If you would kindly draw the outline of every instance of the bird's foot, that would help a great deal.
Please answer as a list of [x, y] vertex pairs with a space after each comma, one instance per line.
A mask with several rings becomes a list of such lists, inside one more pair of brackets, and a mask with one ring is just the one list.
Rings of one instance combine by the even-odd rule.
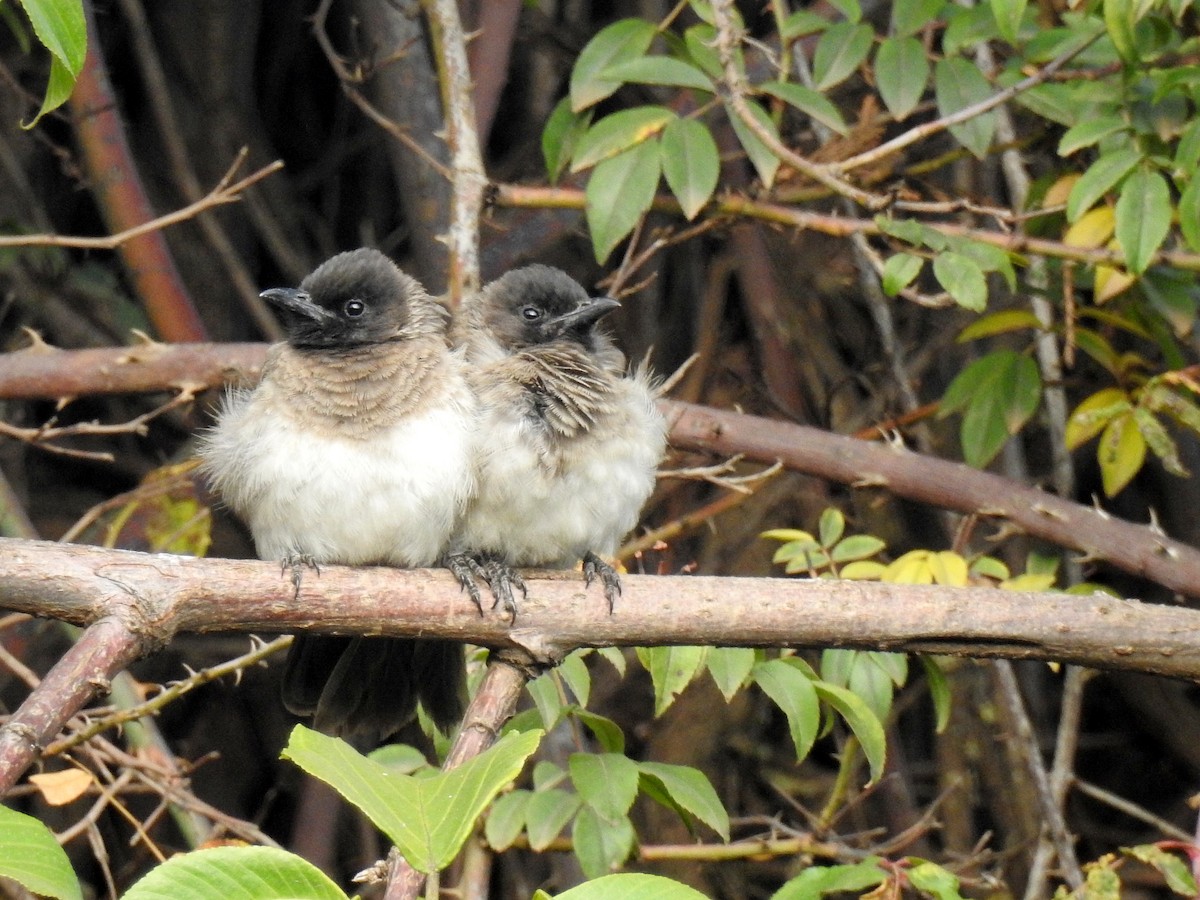
[[294, 590], [294, 600], [298, 600], [305, 568], [310, 568], [320, 575], [320, 568], [315, 558], [311, 554], [295, 553], [286, 555], [281, 562], [281, 574], [290, 570], [291, 580]]
[[444, 564], [455, 577], [459, 584], [461, 589], [466, 591], [482, 617], [483, 611], [481, 595], [476, 582], [476, 578], [482, 578], [486, 583], [488, 579], [484, 567], [476, 557], [466, 553], [448, 553], [444, 559]]
[[520, 589], [523, 599], [527, 597], [527, 589], [522, 577], [515, 569], [493, 558], [488, 558], [482, 564], [483, 574], [494, 596], [493, 609], [502, 605], [510, 617], [510, 624], [515, 623], [518, 607], [513, 591], [514, 587]]
[[594, 553], [590, 551], [583, 557], [583, 572], [586, 583], [589, 587], [598, 575], [604, 586], [605, 597], [608, 603], [610, 615], [614, 612], [616, 599], [622, 591], [619, 575], [614, 567]]

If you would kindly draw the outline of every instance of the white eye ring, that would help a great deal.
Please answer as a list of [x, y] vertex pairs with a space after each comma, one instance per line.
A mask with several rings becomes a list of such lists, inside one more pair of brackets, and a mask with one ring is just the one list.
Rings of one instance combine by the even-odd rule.
[[542, 316], [542, 311], [536, 307], [531, 306], [527, 306], [521, 309], [521, 316], [527, 321], [534, 321]]
[[347, 317], [355, 318], [360, 316], [365, 312], [366, 306], [361, 300], [353, 299], [345, 303], [343, 310]]

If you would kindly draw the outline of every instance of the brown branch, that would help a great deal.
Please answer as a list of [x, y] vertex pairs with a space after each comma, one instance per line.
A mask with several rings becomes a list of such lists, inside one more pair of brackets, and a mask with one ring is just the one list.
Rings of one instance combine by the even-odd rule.
[[[122, 233], [155, 219], [152, 206], [139, 177], [136, 164], [123, 127], [101, 49], [90, 1], [83, 3], [89, 35], [85, 63], [68, 102], [92, 191], [110, 231]], [[193, 341], [205, 339], [206, 330], [174, 264], [173, 258], [162, 235], [147, 230], [119, 244], [121, 259], [157, 333], [167, 341]]]
[[[1020, 530], [1193, 597], [1200, 597], [1200, 551], [1147, 527], [1118, 519], [1108, 514], [968, 466], [791, 423], [671, 401], [662, 401], [661, 408], [671, 424], [670, 442], [675, 448], [710, 452], [724, 457], [743, 453], [745, 458], [770, 464], [780, 460], [790, 470], [853, 486], [883, 488], [896, 495], [951, 510], [999, 519]], [[34, 348], [0, 356], [0, 397], [47, 398], [86, 393], [115, 393], [163, 390], [184, 385], [216, 387], [229, 377], [255, 378], [266, 351], [265, 344], [158, 346], [67, 351]], [[94, 390], [88, 385], [88, 371], [96, 373]]]
[[[514, 626], [501, 614], [480, 615], [448, 572], [330, 566], [303, 583], [303, 602], [293, 601], [291, 579], [272, 562], [191, 558], [0, 538], [0, 594], [7, 608], [87, 626], [88, 630], [0, 731], [0, 790], [7, 789], [72, 716], [130, 662], [181, 632], [294, 631], [428, 637], [476, 643], [549, 665], [577, 647], [667, 645], [837, 647], [1060, 661], [1200, 680], [1200, 611], [1106, 597], [819, 580], [626, 575], [622, 599], [614, 615], [608, 615], [601, 591], [587, 591], [576, 572], [527, 574], [530, 593]], [[486, 741], [506, 714], [506, 699], [483, 717], [480, 734], [462, 740]], [[517, 675], [498, 675], [501, 699], [514, 689]]]

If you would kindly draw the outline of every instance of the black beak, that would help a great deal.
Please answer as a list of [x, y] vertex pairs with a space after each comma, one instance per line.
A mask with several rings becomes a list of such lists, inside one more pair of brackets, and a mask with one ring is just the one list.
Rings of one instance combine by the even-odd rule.
[[320, 324], [336, 318], [333, 314], [312, 302], [310, 296], [306, 291], [290, 288], [273, 288], [262, 292], [259, 296], [281, 310], [304, 318]]
[[591, 326], [606, 314], [622, 305], [616, 300], [607, 296], [601, 297], [589, 298], [581, 303], [573, 310], [555, 318], [548, 320], [545, 325], [556, 330], [560, 333], [570, 331], [582, 331]]

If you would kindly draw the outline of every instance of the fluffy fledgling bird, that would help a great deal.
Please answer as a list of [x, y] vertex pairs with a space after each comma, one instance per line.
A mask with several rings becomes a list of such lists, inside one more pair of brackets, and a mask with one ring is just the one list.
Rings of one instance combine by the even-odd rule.
[[[304, 565], [336, 564], [416, 567], [437, 565], [475, 487], [475, 400], [467, 384], [462, 351], [451, 351], [447, 342], [448, 314], [421, 286], [378, 251], [365, 248], [335, 255], [305, 278], [298, 289], [271, 289], [262, 294], [281, 314], [288, 338], [271, 349], [257, 388], [230, 393], [200, 451], [204, 470], [227, 505], [249, 525], [259, 558], [281, 560], [292, 569], [297, 596]], [[296, 714], [315, 714], [316, 728], [378, 740], [395, 732], [413, 718], [417, 700], [444, 731], [460, 718], [465, 697], [463, 648], [455, 643], [300, 634], [290, 649], [284, 672], [284, 704]]]
[[542, 264], [513, 270], [486, 286], [461, 309], [451, 336], [465, 348], [471, 368], [469, 378], [480, 405], [479, 487], [452, 542], [460, 568], [468, 560], [482, 565], [496, 595], [516, 617], [508, 580], [512, 566], [571, 568], [582, 560], [587, 581], [601, 575], [610, 610], [620, 589], [618, 575], [605, 560], [636, 523], [642, 507], [654, 488], [656, 468], [665, 451], [665, 422], [657, 410], [652, 387], [644, 369], [627, 376], [624, 357], [597, 323], [620, 303], [608, 297], [593, 297], [565, 272]]

